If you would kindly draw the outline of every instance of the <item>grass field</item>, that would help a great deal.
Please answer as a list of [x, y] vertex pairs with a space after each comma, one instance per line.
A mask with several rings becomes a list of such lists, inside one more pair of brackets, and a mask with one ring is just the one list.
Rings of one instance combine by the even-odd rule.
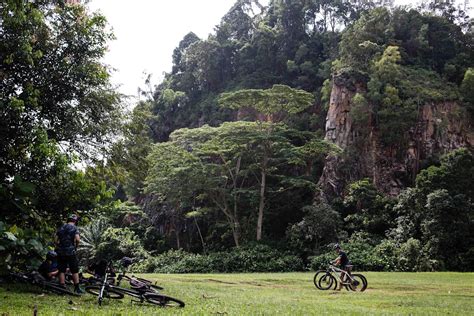
[[106, 300], [100, 309], [94, 296], [87, 294], [79, 298], [55, 295], [20, 286], [4, 284], [0, 286], [0, 315], [32, 315], [35, 304], [39, 315], [202, 315], [379, 315], [474, 315], [474, 273], [365, 273], [369, 283], [368, 289], [363, 293], [327, 291], [316, 290], [312, 282], [313, 273], [302, 273], [218, 274], [162, 275], [161, 274], [143, 275], [147, 278], [157, 280], [165, 289], [163, 293], [179, 298], [186, 302], [186, 307], [182, 309], [165, 309], [149, 305], [131, 302], [130, 298], [119, 300]]

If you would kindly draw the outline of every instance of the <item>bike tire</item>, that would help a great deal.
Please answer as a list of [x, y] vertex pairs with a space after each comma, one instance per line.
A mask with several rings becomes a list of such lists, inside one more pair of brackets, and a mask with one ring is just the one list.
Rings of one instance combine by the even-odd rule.
[[367, 279], [361, 274], [353, 274], [351, 275], [354, 280], [348, 287], [353, 291], [356, 291], [361, 292], [365, 291], [368, 285]]
[[23, 273], [17, 272], [19, 273], [14, 272], [10, 272], [9, 275], [9, 279], [14, 282], [25, 283], [33, 283], [33, 282], [32, 278], [27, 275]]
[[[104, 293], [103, 297], [111, 299], [122, 299], [124, 298], [124, 294], [114, 289], [104, 289]], [[85, 291], [93, 295], [98, 296], [100, 295], [100, 291], [102, 286], [98, 285], [93, 285], [85, 287]]]
[[147, 302], [153, 304], [158, 305], [162, 307], [177, 307], [182, 308], [186, 305], [185, 304], [184, 302], [180, 300], [166, 295], [154, 293], [145, 293], [143, 296]]
[[132, 276], [132, 278], [137, 280], [148, 285], [154, 284], [153, 283], [153, 282], [149, 280], [143, 278]]
[[149, 280], [143, 278], [132, 276], [132, 278], [133, 278], [148, 285], [149, 286], [158, 290], [164, 290], [164, 288]]
[[45, 290], [58, 294], [62, 294], [74, 296], [80, 296], [79, 294], [75, 293], [69, 289], [59, 285], [60, 284], [45, 282], [41, 284], [41, 287]]
[[324, 270], [317, 270], [313, 278], [313, 282], [316, 287], [317, 288], [321, 290], [321, 288], [319, 288], [319, 286], [318, 282], [319, 278], [323, 276], [328, 271]]
[[164, 290], [164, 288], [158, 285], [154, 284], [150, 284], [150, 287], [156, 290]]
[[337, 285], [337, 281], [330, 273], [326, 273], [326, 274], [319, 278], [318, 283], [318, 288], [322, 290], [328, 290], [332, 288], [334, 284], [334, 287], [338, 286]]

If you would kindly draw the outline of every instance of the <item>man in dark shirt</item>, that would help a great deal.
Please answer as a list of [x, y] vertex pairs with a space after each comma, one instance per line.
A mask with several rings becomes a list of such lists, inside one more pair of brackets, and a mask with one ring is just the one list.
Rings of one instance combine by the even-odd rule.
[[65, 284], [65, 274], [68, 267], [72, 275], [75, 291], [78, 295], [83, 293], [79, 286], [79, 270], [78, 261], [76, 255], [76, 250], [80, 240], [79, 232], [77, 228], [77, 223], [79, 219], [78, 215], [72, 214], [68, 218], [66, 223], [56, 232], [57, 244], [59, 278], [59, 283], [64, 286]]
[[[347, 255], [341, 248], [339, 244], [335, 244], [334, 248], [338, 254], [338, 256], [334, 261], [335, 264], [339, 266], [340, 269], [350, 273], [350, 263], [349, 259]], [[344, 280], [345, 273], [341, 272], [339, 285], [338, 290], [341, 290]]]
[[38, 269], [38, 271], [45, 279], [49, 281], [58, 275], [59, 271], [58, 269], [57, 258], [57, 253], [54, 251], [48, 251], [47, 255], [46, 256], [46, 260], [42, 263]]

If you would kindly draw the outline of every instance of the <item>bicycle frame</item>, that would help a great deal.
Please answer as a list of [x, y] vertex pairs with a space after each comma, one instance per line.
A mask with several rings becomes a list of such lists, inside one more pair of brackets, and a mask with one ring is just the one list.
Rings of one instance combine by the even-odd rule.
[[327, 270], [328, 272], [332, 274], [335, 278], [340, 280], [338, 273], [341, 273], [345, 275], [342, 278], [341, 282], [346, 283], [348, 283], [343, 281], [346, 280], [352, 282], [354, 281], [354, 279], [348, 271], [344, 270], [341, 269], [331, 264], [330, 264]]

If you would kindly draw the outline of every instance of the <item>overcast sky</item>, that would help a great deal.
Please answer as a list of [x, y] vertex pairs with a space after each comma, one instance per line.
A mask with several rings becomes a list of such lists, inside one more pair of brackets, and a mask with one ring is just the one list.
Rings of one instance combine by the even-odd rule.
[[117, 39], [109, 43], [109, 51], [105, 58], [105, 62], [115, 69], [112, 79], [114, 84], [121, 84], [120, 92], [133, 96], [137, 96], [137, 87], [143, 85], [145, 79], [144, 72], [153, 74], [152, 82], [156, 84], [163, 78], [163, 72], [171, 71], [172, 52], [179, 42], [188, 32], [192, 31], [201, 38], [207, 38], [208, 35], [220, 21], [222, 17], [231, 7], [236, 0], [136, 0], [132, 1], [102, 0], [92, 0], [88, 6], [93, 11], [100, 10], [106, 17]]
[[[213, 32], [215, 26], [219, 24], [221, 18], [231, 7], [236, 0], [136, 0], [132, 1], [114, 0], [91, 0], [88, 6], [93, 11], [101, 11], [106, 17], [117, 39], [109, 43], [109, 50], [105, 58], [105, 62], [115, 69], [112, 76], [112, 82], [120, 86], [120, 91], [125, 94], [137, 97], [137, 88], [144, 85], [145, 77], [144, 73], [153, 73], [152, 80], [153, 85], [159, 83], [163, 77], [163, 73], [171, 70], [173, 49], [178, 45], [180, 41], [188, 32], [192, 31], [201, 38], [207, 38], [208, 34]], [[406, 4], [418, 2], [409, 0], [396, 0], [396, 4]], [[260, 0], [261, 4], [268, 2]]]

